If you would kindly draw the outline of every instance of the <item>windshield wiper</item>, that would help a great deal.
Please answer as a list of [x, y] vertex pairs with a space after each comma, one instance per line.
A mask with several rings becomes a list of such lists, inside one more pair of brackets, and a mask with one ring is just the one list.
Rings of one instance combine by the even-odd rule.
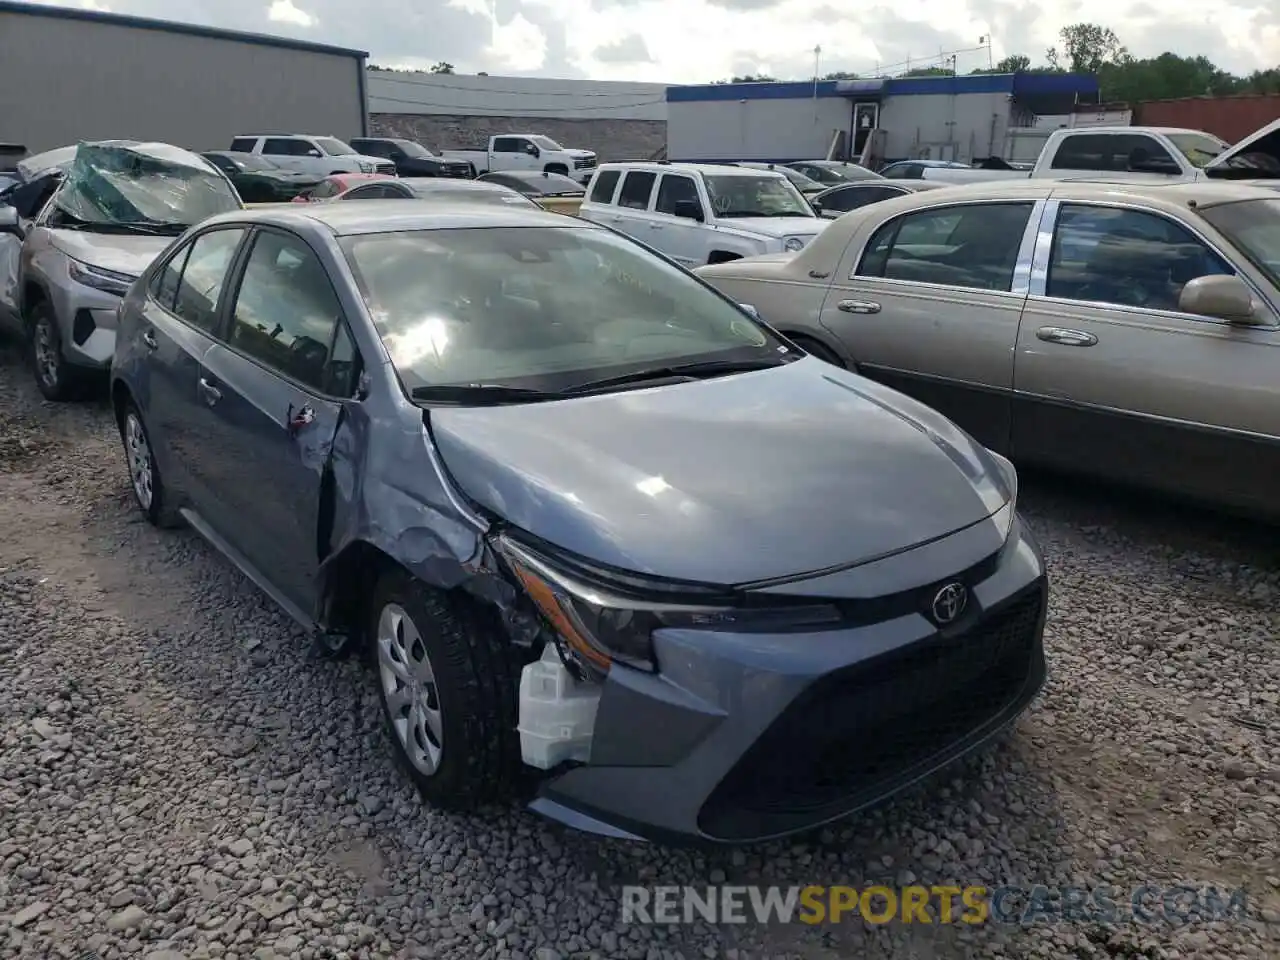
[[566, 389], [563, 395], [580, 395], [612, 387], [657, 380], [680, 379], [690, 380], [765, 369], [783, 365], [800, 356], [795, 355], [789, 359], [760, 359], [700, 361], [655, 367], [580, 383]]
[[494, 384], [447, 384], [419, 386], [410, 390], [410, 397], [417, 401], [446, 404], [471, 405], [535, 402], [561, 398], [562, 394], [530, 388], [516, 387]]

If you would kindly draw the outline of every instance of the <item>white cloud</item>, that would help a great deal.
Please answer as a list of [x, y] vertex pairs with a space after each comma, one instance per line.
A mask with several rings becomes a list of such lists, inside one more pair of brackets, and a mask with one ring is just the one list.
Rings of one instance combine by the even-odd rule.
[[536, 71], [545, 64], [547, 53], [547, 38], [543, 30], [518, 12], [512, 19], [503, 24], [494, 23], [492, 41], [485, 52], [486, 62], [492, 63], [494, 71], [508, 70], [516, 72]]
[[291, 0], [274, 0], [268, 9], [267, 14], [269, 21], [306, 28], [310, 28], [316, 25], [317, 21], [316, 17], [295, 5]]
[[110, 7], [95, 0], [81, 0], [80, 4], [80, 8], [86, 10], [100, 12], [112, 12]]

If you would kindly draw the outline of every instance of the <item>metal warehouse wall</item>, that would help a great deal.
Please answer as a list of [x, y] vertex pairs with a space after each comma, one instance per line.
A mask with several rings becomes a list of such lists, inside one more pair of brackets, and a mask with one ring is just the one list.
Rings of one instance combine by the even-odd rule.
[[361, 132], [364, 118], [363, 61], [355, 52], [323, 53], [210, 36], [115, 23], [108, 15], [40, 15], [49, 11], [15, 12], [8, 3], [0, 9], [0, 140], [23, 143], [32, 153], [89, 139], [122, 138], [166, 141], [198, 150], [226, 148], [236, 133], [277, 130], [353, 136]]
[[668, 152], [671, 160], [733, 160], [786, 161], [804, 157], [825, 157], [835, 131], [848, 131], [852, 117], [851, 101], [841, 97], [813, 97], [806, 99], [764, 99], [708, 100], [668, 103]]
[[885, 159], [932, 159], [970, 161], [975, 157], [984, 157], [1001, 153], [1009, 123], [1010, 99], [1007, 93], [964, 93], [955, 95], [912, 95], [887, 97], [881, 108], [880, 125], [887, 133], [884, 149]]
[[1267, 124], [1280, 117], [1280, 94], [1228, 97], [1203, 97], [1141, 102], [1135, 108], [1134, 123], [1140, 125], [1190, 128], [1209, 132], [1230, 143], [1235, 143]]
[[374, 70], [367, 75], [371, 127], [376, 133], [414, 139], [433, 149], [477, 147], [494, 135], [521, 131], [542, 133], [569, 147], [595, 150], [602, 160], [649, 158], [667, 144], [667, 109], [665, 84], [447, 75]]

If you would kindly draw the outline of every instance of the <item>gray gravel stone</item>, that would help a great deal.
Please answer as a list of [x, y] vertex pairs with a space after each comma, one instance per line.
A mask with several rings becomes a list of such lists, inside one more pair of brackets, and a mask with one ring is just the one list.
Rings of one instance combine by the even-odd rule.
[[[723, 852], [633, 845], [566, 832], [512, 807], [465, 818], [426, 807], [389, 761], [371, 678], [359, 662], [309, 658], [304, 636], [248, 582], [189, 531], [156, 531], [136, 516], [109, 408], [103, 403], [52, 405], [40, 400], [14, 349], [0, 346], [0, 819], [0, 958], [58, 957], [257, 958], [604, 960], [792, 960], [841, 957], [1036, 960], [1201, 957], [1268, 960], [1280, 953], [1280, 585], [1272, 532], [1069, 484], [1024, 478], [1020, 504], [1048, 559], [1053, 583], [1046, 635], [1052, 674], [1042, 697], [1007, 736], [894, 800], [810, 837]], [[709, 878], [737, 884], [1108, 884], [1121, 890], [1179, 879], [1248, 887], [1254, 912], [1249, 923], [1043, 925], [1030, 933], [995, 924], [968, 930], [936, 925], [651, 926], [621, 923], [622, 884], [705, 886]]]

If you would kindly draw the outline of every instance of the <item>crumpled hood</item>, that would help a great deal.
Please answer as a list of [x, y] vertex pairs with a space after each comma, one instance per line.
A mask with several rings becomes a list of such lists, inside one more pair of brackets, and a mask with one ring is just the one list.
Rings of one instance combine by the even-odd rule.
[[528, 405], [430, 410], [430, 425], [444, 465], [462, 492], [500, 518], [571, 553], [619, 568], [663, 577], [724, 584], [741, 584], [852, 564], [906, 549], [984, 520], [1009, 500], [1002, 473], [982, 448], [938, 414], [905, 396], [810, 357], [779, 368], [687, 383]]
[[136, 277], [140, 275], [150, 264], [172, 241], [173, 237], [137, 235], [97, 234], [86, 231], [54, 229], [52, 233], [54, 245], [68, 256], [76, 260], [111, 271]]
[[795, 236], [812, 237], [823, 231], [830, 221], [815, 216], [811, 218], [803, 217], [750, 217], [717, 219], [715, 223], [717, 227], [729, 229], [738, 229], [768, 237], [779, 238]]

